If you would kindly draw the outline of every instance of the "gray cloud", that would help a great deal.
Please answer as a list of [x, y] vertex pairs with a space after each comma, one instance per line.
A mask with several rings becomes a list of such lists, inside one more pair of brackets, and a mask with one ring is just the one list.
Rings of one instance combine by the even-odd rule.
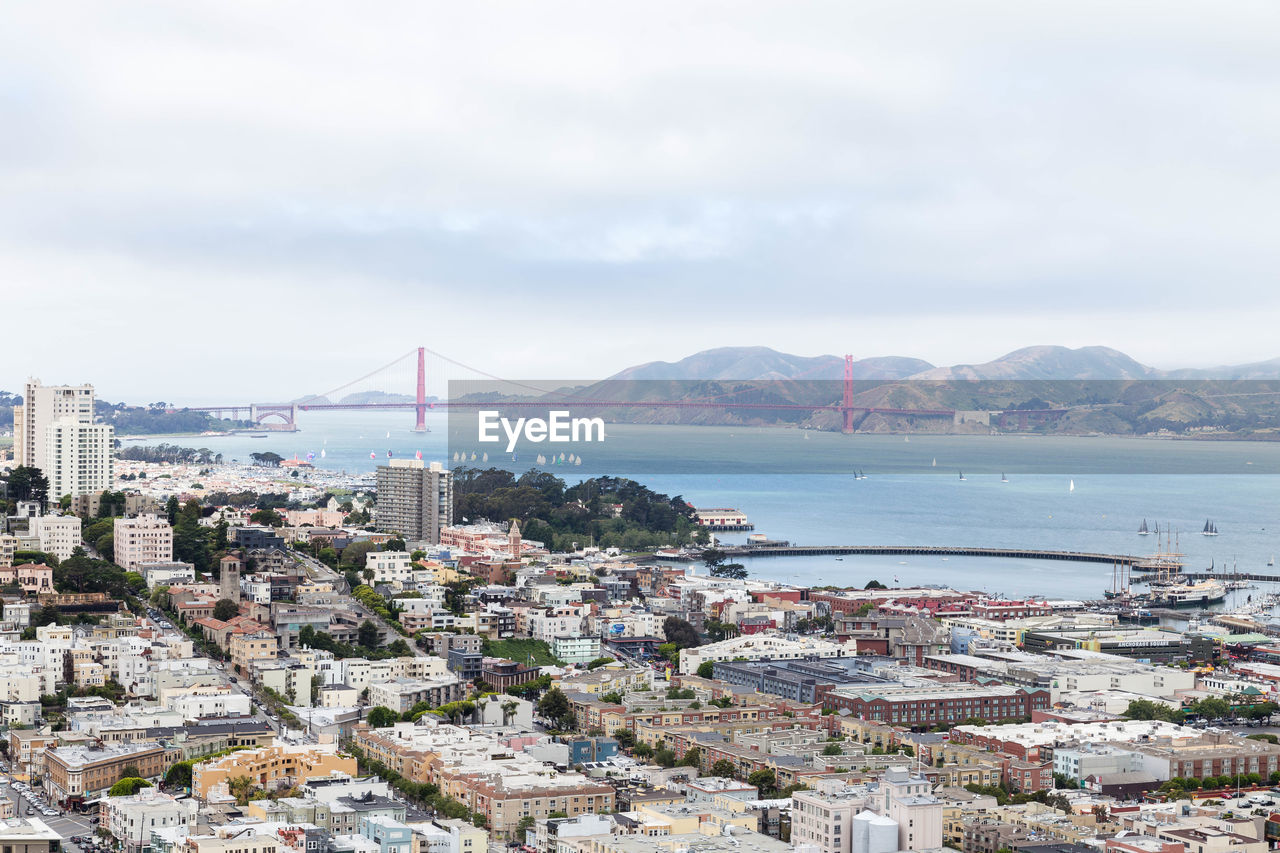
[[[10, 10], [0, 45], [0, 312], [14, 315], [0, 387], [15, 387], [29, 370], [51, 381], [97, 381], [104, 395], [141, 400], [168, 396], [196, 364], [202, 395], [260, 397], [336, 384], [422, 342], [501, 374], [583, 376], [714, 345], [762, 343], [802, 353], [913, 354], [936, 362], [981, 361], [1027, 343], [1109, 344], [1162, 367], [1273, 357], [1275, 229], [1279, 9], [1272, 4], [1110, 3], [692, 3], [384, 4], [294, 3], [270, 4], [37, 4]], [[107, 371], [100, 348], [143, 345], [160, 354], [147, 371]], [[557, 345], [556, 335], [577, 328], [574, 347]], [[59, 322], [77, 331], [56, 347]], [[299, 374], [325, 378], [293, 389]]]

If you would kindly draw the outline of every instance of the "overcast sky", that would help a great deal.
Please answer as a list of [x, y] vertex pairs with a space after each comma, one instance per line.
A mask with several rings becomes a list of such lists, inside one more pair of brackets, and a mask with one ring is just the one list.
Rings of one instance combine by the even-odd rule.
[[1280, 145], [1280, 7], [1276, 3], [956, 2], [599, 2], [304, 3], [39, 3], [8, 6], [0, 33], [0, 389], [16, 390], [29, 372], [50, 383], [92, 381], [105, 399], [205, 401], [288, 398], [350, 380], [421, 344], [501, 376], [601, 376], [642, 361], [677, 358], [711, 346], [761, 344], [800, 354], [911, 355], [937, 363], [980, 362], [1027, 344], [1110, 345], [1156, 367], [1202, 366], [1278, 356], [1277, 156]]

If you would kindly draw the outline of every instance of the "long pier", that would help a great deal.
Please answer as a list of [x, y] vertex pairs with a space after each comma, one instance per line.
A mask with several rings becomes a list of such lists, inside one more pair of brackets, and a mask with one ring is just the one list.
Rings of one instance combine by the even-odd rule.
[[1152, 568], [1153, 558], [1146, 556], [1071, 551], [980, 547], [903, 545], [830, 545], [822, 546], [751, 547], [747, 546], [723, 548], [728, 557], [810, 556], [881, 555], [965, 556], [972, 557], [1015, 558], [1094, 563], [1123, 566], [1143, 570]]
[[1280, 583], [1280, 575], [1237, 572], [1233, 571], [1228, 573], [1202, 572], [1181, 572], [1178, 577], [1196, 580], [1207, 580], [1212, 579], [1222, 581], [1228, 581], [1239, 580]]

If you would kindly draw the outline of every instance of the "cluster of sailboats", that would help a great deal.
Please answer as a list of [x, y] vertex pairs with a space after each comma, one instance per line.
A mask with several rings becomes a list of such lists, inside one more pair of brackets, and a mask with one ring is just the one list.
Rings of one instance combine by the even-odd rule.
[[[540, 466], [561, 465], [569, 465], [580, 466], [583, 460], [581, 456], [571, 453], [567, 454], [563, 453], [547, 456], [539, 453], [535, 459], [535, 464]], [[485, 463], [489, 462], [489, 453], [477, 454], [474, 450], [469, 454], [464, 451], [455, 451], [451, 456], [453, 463], [462, 463], [479, 461]], [[517, 454], [512, 454], [512, 462], [518, 461]]]
[[[1147, 520], [1144, 518], [1137, 531], [1137, 535], [1144, 536], [1154, 534], [1159, 536], [1160, 532], [1158, 521], [1153, 530], [1148, 527]], [[1202, 536], [1216, 536], [1220, 534], [1215, 523], [1210, 519], [1206, 519], [1204, 526], [1200, 532]]]

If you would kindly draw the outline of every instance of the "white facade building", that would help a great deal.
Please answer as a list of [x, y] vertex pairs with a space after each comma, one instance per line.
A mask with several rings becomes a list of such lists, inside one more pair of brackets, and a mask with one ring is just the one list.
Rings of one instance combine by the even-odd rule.
[[[68, 516], [39, 516], [29, 520], [29, 532], [40, 539], [41, 551], [56, 556], [60, 561], [71, 558], [73, 549], [81, 545], [81, 520], [78, 516], [70, 515]], [[50, 495], [56, 494], [51, 485]]]
[[49, 481], [49, 498], [54, 499], [68, 495], [72, 497], [99, 492], [110, 488], [114, 480], [113, 427], [104, 424], [88, 423], [63, 418], [54, 421], [46, 428], [44, 440], [45, 449], [44, 456], [46, 467], [41, 469]]
[[248, 696], [228, 686], [194, 686], [185, 690], [175, 690], [168, 693], [163, 700], [164, 707], [182, 716], [183, 720], [197, 720], [206, 718], [248, 716], [250, 712], [250, 700]]
[[413, 580], [413, 570], [409, 552], [399, 551], [371, 551], [366, 556], [366, 570], [373, 571], [373, 583], [384, 583], [402, 585]]

